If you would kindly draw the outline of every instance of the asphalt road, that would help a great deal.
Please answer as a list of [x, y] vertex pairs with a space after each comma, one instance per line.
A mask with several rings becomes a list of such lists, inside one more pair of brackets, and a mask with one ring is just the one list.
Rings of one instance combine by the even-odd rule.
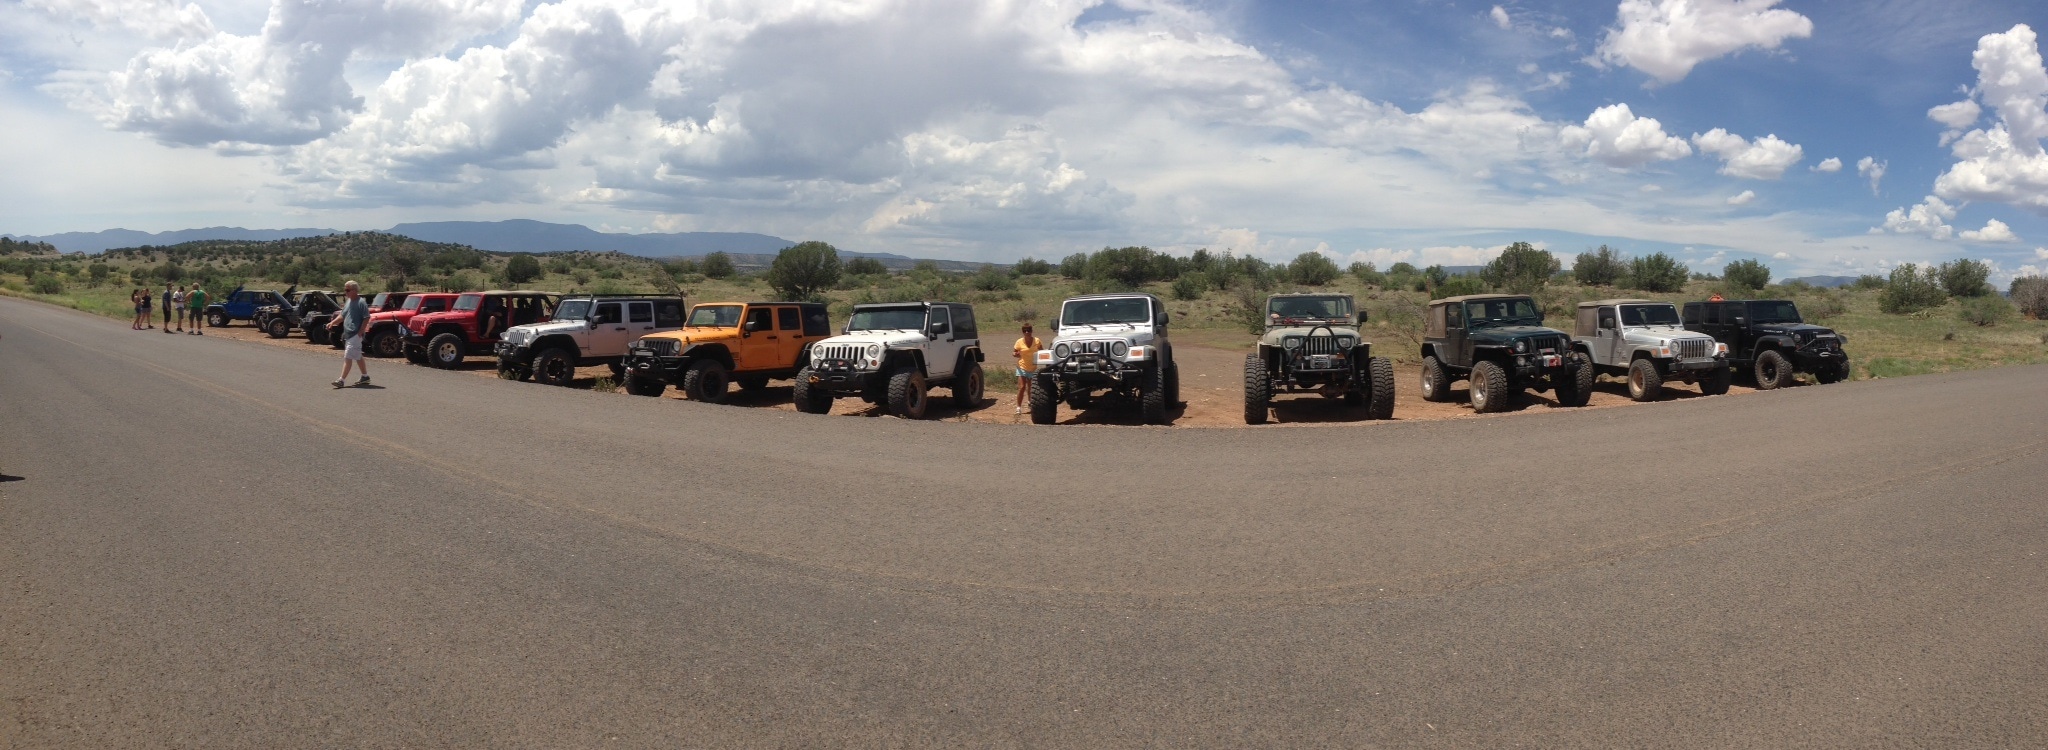
[[377, 389], [330, 390], [337, 357], [212, 338], [139, 333], [81, 314], [0, 298], [0, 472], [20, 479], [0, 482], [0, 747], [108, 747], [1389, 746], [2038, 747], [2048, 743], [2048, 502], [2048, 367], [2009, 368], [1590, 411], [1559, 410], [1424, 423], [1225, 430], [1025, 426], [839, 418], [584, 393], [375, 362]]

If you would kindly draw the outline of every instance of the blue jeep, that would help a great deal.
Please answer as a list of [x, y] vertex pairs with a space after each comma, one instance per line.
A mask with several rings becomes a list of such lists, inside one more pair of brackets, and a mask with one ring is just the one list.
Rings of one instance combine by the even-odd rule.
[[283, 295], [272, 290], [248, 290], [238, 287], [222, 297], [220, 301], [206, 306], [204, 312], [207, 325], [214, 327], [224, 327], [233, 321], [250, 321], [258, 308], [270, 305], [289, 306], [293, 303]]

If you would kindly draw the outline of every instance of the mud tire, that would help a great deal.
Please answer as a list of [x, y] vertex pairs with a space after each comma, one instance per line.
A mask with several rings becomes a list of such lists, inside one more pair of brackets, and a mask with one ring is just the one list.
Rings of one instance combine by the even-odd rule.
[[1368, 370], [1370, 379], [1371, 391], [1368, 397], [1368, 418], [1376, 420], [1387, 420], [1393, 417], [1396, 395], [1396, 383], [1393, 365], [1389, 359], [1381, 357], [1369, 358]]
[[1628, 391], [1631, 399], [1637, 402], [1648, 402], [1657, 400], [1662, 394], [1663, 378], [1654, 361], [1648, 358], [1636, 359], [1631, 365], [1627, 380]]
[[1699, 384], [1700, 390], [1703, 395], [1713, 396], [1724, 395], [1729, 391], [1732, 379], [1730, 368], [1724, 366], [1714, 370], [1711, 374], [1702, 377]]
[[1162, 425], [1170, 423], [1165, 413], [1169, 405], [1167, 397], [1167, 368], [1163, 365], [1155, 365], [1143, 386], [1140, 396], [1141, 417], [1145, 424]]
[[536, 355], [528, 369], [534, 382], [545, 385], [556, 386], [568, 386], [575, 377], [575, 362], [568, 352], [558, 348], [550, 348]]
[[687, 398], [691, 400], [717, 404], [725, 402], [729, 378], [727, 372], [722, 363], [709, 359], [699, 359], [691, 364], [684, 374], [682, 388]]
[[1762, 390], [1772, 390], [1791, 385], [1795, 374], [1792, 364], [1780, 353], [1774, 350], [1768, 350], [1761, 353], [1757, 358], [1754, 369], [1758, 388]]
[[1434, 355], [1424, 357], [1421, 373], [1421, 395], [1426, 402], [1446, 402], [1450, 400], [1449, 389], [1449, 378], [1439, 360]]
[[1244, 422], [1249, 425], [1263, 424], [1268, 420], [1271, 397], [1271, 379], [1263, 358], [1256, 354], [1246, 354], [1243, 373], [1244, 383]]
[[404, 346], [403, 341], [395, 330], [386, 328], [375, 333], [366, 344], [367, 354], [383, 358], [397, 357], [404, 354]]
[[1507, 373], [1496, 363], [1489, 361], [1481, 361], [1473, 367], [1469, 382], [1471, 403], [1476, 413], [1494, 413], [1504, 411], [1510, 406], [1510, 397]]
[[629, 394], [646, 397], [660, 397], [666, 389], [666, 383], [654, 378], [640, 376], [636, 372], [628, 370], [621, 379], [622, 388]]
[[1035, 424], [1048, 425], [1056, 423], [1059, 403], [1057, 382], [1052, 376], [1041, 374], [1031, 378], [1028, 396], [1031, 420]]
[[429, 364], [440, 369], [453, 369], [461, 365], [465, 355], [463, 338], [459, 335], [454, 333], [441, 333], [431, 338], [425, 351]]
[[891, 374], [888, 385], [887, 406], [890, 413], [905, 419], [919, 420], [924, 418], [929, 403], [927, 383], [922, 373], [910, 368], [903, 368]]
[[834, 397], [829, 391], [813, 387], [810, 382], [812, 371], [807, 367], [797, 373], [792, 390], [792, 398], [795, 406], [800, 412], [812, 414], [828, 414], [832, 408]]
[[974, 361], [971, 357], [964, 357], [956, 367], [951, 387], [953, 405], [956, 409], [965, 410], [979, 407], [984, 399], [985, 393], [985, 373], [979, 362]]
[[273, 316], [266, 321], [265, 332], [271, 339], [282, 339], [288, 337], [292, 327], [289, 322], [280, 316]]

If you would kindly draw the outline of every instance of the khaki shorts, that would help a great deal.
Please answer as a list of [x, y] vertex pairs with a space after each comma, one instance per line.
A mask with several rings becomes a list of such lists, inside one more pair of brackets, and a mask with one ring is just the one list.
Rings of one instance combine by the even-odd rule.
[[363, 336], [359, 334], [348, 338], [345, 342], [344, 355], [344, 361], [359, 361], [363, 359]]

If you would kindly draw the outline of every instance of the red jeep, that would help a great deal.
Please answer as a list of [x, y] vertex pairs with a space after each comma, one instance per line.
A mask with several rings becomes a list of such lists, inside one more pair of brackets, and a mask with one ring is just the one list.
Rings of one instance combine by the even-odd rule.
[[558, 294], [530, 291], [488, 291], [461, 294], [447, 312], [416, 315], [405, 323], [403, 350], [408, 361], [446, 369], [457, 367], [466, 356], [495, 356], [495, 348], [502, 333], [513, 326], [550, 321], [560, 298]]
[[[447, 311], [460, 295], [449, 293], [388, 293], [377, 296], [385, 302], [381, 307], [373, 303], [364, 331], [364, 348], [366, 354], [379, 357], [396, 357], [403, 354], [403, 332], [405, 323], [417, 315]], [[391, 298], [402, 295], [402, 302], [394, 303]], [[339, 347], [342, 343], [337, 340], [335, 345]]]

